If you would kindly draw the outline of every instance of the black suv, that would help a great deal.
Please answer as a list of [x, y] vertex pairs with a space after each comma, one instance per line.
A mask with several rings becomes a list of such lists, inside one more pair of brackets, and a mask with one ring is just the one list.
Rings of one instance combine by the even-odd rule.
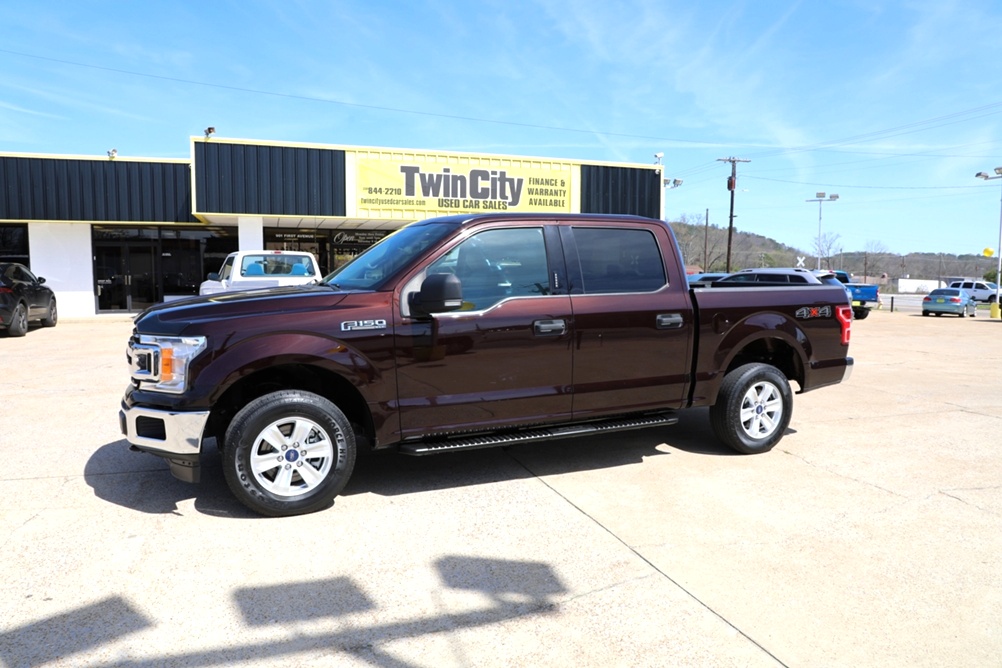
[[0, 329], [5, 329], [9, 336], [24, 336], [27, 332], [29, 320], [40, 320], [44, 327], [56, 326], [57, 318], [56, 298], [52, 290], [44, 284], [45, 279], [34, 275], [26, 266], [16, 263], [0, 263]]

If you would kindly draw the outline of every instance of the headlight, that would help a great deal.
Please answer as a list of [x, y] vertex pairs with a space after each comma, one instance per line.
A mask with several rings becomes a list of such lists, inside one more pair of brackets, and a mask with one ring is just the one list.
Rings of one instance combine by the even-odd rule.
[[190, 362], [206, 348], [206, 338], [201, 336], [191, 337], [172, 337], [148, 335], [140, 335], [137, 343], [131, 343], [129, 353], [131, 378], [139, 384], [147, 383], [146, 389], [174, 393], [183, 393], [186, 387]]

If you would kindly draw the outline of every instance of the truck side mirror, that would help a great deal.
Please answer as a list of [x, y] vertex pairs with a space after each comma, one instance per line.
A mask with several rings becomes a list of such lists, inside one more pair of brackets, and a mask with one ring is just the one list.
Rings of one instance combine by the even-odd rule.
[[212, 281], [219, 281], [220, 279], [219, 274], [216, 272], [209, 272], [207, 275], [207, 280]]
[[462, 292], [460, 280], [453, 274], [431, 274], [424, 279], [418, 292], [409, 294], [409, 304], [412, 315], [416, 317], [427, 317], [433, 314], [457, 310], [462, 307]]

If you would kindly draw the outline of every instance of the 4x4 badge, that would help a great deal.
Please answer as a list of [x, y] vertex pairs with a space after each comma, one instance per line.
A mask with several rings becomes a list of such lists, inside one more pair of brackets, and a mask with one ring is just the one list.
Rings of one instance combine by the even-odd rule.
[[820, 307], [800, 307], [795, 313], [796, 318], [801, 319], [807, 319], [832, 316], [832, 310], [831, 306], [822, 306]]

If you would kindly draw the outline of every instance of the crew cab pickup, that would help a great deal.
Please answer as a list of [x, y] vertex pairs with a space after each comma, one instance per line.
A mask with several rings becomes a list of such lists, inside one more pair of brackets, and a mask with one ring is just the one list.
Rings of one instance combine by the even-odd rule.
[[879, 285], [853, 282], [849, 273], [842, 270], [833, 270], [835, 277], [848, 288], [851, 294], [854, 318], [860, 320], [865, 319], [869, 314], [871, 308], [880, 306]]
[[218, 272], [209, 272], [207, 280], [200, 284], [199, 294], [203, 296], [233, 291], [296, 285], [312, 282], [320, 279], [318, 262], [311, 253], [294, 251], [271, 250], [236, 251], [226, 257]]
[[212, 440], [219, 446], [226, 483], [242, 503], [262, 515], [279, 516], [311, 512], [329, 507], [350, 477], [358, 450], [391, 449], [414, 456], [675, 423], [681, 409], [707, 405], [713, 431], [726, 445], [744, 454], [767, 452], [782, 438], [792, 416], [792, 381], [801, 393], [845, 381], [854, 363], [847, 355], [852, 316], [842, 287], [822, 284], [688, 288], [676, 239], [665, 222], [633, 216], [513, 214], [447, 216], [413, 223], [386, 238], [317, 284], [194, 298], [157, 305], [138, 315], [127, 351], [131, 380], [122, 402], [119, 422], [132, 448], [166, 458], [175, 477], [197, 483], [201, 455]]

